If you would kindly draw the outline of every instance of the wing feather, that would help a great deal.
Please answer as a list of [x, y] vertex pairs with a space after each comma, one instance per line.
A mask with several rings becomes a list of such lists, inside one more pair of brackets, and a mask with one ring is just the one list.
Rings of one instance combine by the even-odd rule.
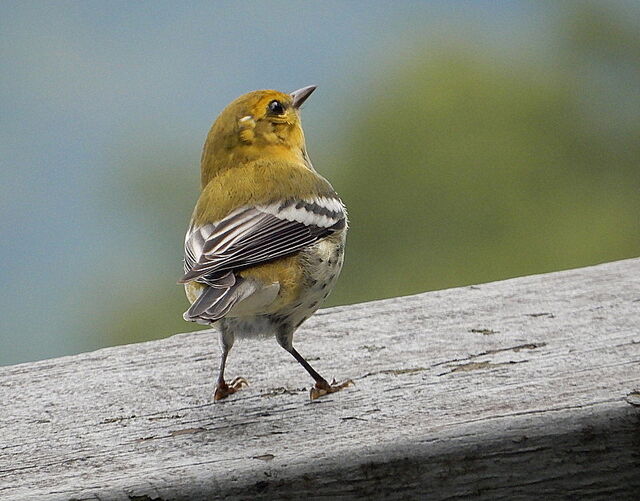
[[241, 269], [291, 254], [346, 226], [346, 216], [343, 205], [337, 198], [320, 197], [306, 200], [290, 200], [283, 202], [242, 208], [233, 212], [220, 222], [190, 229], [185, 240], [185, 273], [180, 282], [196, 280], [209, 284], [218, 280], [221, 273]]
[[346, 227], [346, 213], [340, 199], [328, 197], [317, 197], [310, 199], [297, 200], [293, 199], [265, 205], [244, 207], [234, 211], [220, 221], [190, 228], [185, 238], [184, 259], [184, 273], [180, 283], [196, 281], [206, 285], [199, 296], [183, 316], [186, 320], [204, 323], [212, 323], [228, 314], [234, 305], [253, 295], [263, 301], [278, 292], [276, 288], [261, 296], [260, 286], [251, 280], [246, 280], [236, 275], [236, 271], [294, 253], [330, 234]]

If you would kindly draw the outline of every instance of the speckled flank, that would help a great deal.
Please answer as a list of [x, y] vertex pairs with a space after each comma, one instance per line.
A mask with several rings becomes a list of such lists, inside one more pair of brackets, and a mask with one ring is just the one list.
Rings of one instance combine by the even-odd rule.
[[302, 252], [302, 258], [309, 263], [305, 267], [305, 278], [302, 292], [299, 297], [299, 301], [291, 307], [289, 311], [284, 312], [294, 330], [298, 327], [316, 311], [328, 296], [336, 282], [342, 267], [344, 258], [344, 247], [346, 232], [342, 231], [320, 241]]
[[220, 325], [223, 330], [231, 330], [236, 336], [241, 338], [261, 336], [271, 336], [282, 330], [293, 332], [318, 309], [329, 294], [336, 282], [343, 265], [346, 231], [342, 231], [320, 241], [301, 252], [301, 258], [305, 260], [307, 264], [304, 268], [304, 275], [297, 300], [286, 307], [269, 314], [230, 318], [224, 318], [220, 320]]

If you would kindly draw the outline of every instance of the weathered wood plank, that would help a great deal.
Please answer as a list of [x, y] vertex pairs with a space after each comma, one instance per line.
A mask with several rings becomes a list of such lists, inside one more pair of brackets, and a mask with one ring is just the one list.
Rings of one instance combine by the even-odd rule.
[[640, 258], [592, 267], [320, 311], [298, 333], [297, 346], [326, 377], [352, 378], [357, 386], [310, 403], [307, 396], [308, 376], [274, 341], [238, 342], [231, 353], [227, 376], [244, 375], [252, 385], [223, 403], [212, 403], [213, 378], [219, 352], [214, 332], [182, 334], [161, 341], [111, 348], [64, 358], [0, 368], [0, 499], [138, 499], [142, 500], [330, 497], [407, 499], [416, 498], [445, 499], [471, 496], [478, 499], [571, 498], [640, 499], [640, 408], [634, 391], [640, 388]]

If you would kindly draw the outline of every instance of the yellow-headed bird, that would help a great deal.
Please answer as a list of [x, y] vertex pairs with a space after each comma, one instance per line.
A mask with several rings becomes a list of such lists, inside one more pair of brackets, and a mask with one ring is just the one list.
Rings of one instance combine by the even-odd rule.
[[224, 378], [225, 363], [236, 336], [274, 335], [281, 346], [295, 357], [316, 381], [310, 395], [312, 399], [342, 389], [352, 382], [328, 384], [293, 347], [292, 341], [295, 330], [314, 313], [333, 288], [342, 267], [347, 227], [347, 217], [345, 207], [330, 184], [314, 170], [307, 154], [299, 110], [316, 86], [308, 86], [289, 94], [271, 90], [254, 91], [239, 97], [225, 108], [214, 123], [206, 139], [201, 160], [201, 194], [195, 208], [185, 239], [184, 275], [181, 279], [191, 306], [184, 314], [185, 321], [219, 325], [222, 354], [214, 400], [218, 400], [238, 391], [247, 381], [237, 377], [227, 385]]

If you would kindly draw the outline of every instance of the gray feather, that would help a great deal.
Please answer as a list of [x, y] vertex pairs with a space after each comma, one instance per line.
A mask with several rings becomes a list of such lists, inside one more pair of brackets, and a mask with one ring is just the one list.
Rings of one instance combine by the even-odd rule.
[[346, 215], [338, 198], [321, 197], [310, 200], [293, 200], [255, 207], [247, 207], [236, 210], [216, 224], [210, 224], [197, 228], [190, 228], [185, 243], [185, 273], [179, 282], [184, 283], [194, 280], [216, 287], [223, 278], [228, 280], [227, 273], [288, 255], [314, 243], [320, 239], [346, 226]]
[[214, 322], [225, 316], [235, 304], [246, 298], [252, 294], [257, 290], [257, 286], [251, 281], [246, 280], [240, 277], [235, 277], [234, 282], [229, 288], [206, 286], [200, 295], [183, 316], [188, 321], [192, 321], [205, 320], [209, 322]]

